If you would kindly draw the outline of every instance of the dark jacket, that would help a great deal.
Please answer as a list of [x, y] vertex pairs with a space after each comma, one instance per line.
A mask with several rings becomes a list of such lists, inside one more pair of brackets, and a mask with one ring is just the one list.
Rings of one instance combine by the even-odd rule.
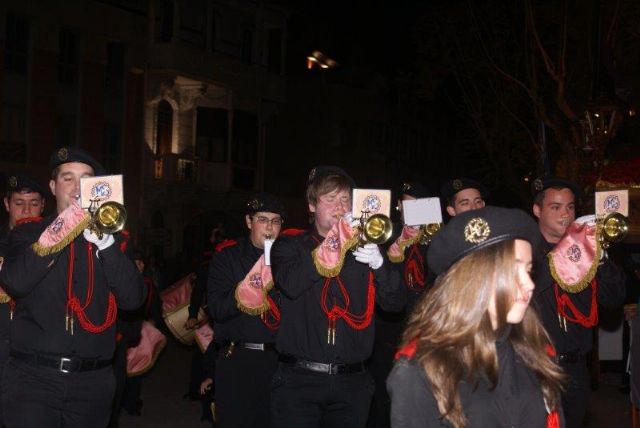
[[[560, 325], [554, 286], [555, 282], [551, 275], [547, 254], [556, 246], [543, 240], [534, 257], [533, 279], [536, 286], [533, 297], [533, 302], [545, 328], [551, 337], [554, 346], [558, 353], [571, 353], [576, 352], [584, 355], [592, 349], [592, 329], [567, 321], [567, 331]], [[595, 277], [597, 285], [597, 304], [607, 308], [614, 308], [622, 306], [625, 295], [625, 273], [609, 259], [604, 259], [598, 269]], [[581, 292], [570, 295], [571, 301], [582, 314], [589, 315], [591, 309], [592, 295], [592, 287], [588, 287]]]
[[[71, 277], [73, 293], [84, 306], [87, 302], [89, 283], [89, 260], [93, 265], [93, 291], [90, 301], [86, 306], [85, 313], [89, 321], [97, 325], [104, 323], [107, 313], [109, 293], [113, 293], [119, 308], [130, 310], [136, 309], [142, 305], [146, 291], [142, 278], [132, 261], [119, 248], [118, 241], [103, 251], [96, 251], [95, 246], [89, 244], [81, 235], [74, 240], [74, 257], [71, 261], [71, 244], [58, 253], [41, 257], [34, 253], [31, 246], [55, 217], [51, 217], [38, 223], [29, 223], [16, 227], [11, 233], [8, 257], [0, 274], [0, 281], [5, 284], [8, 292], [18, 301], [11, 328], [11, 348], [19, 352], [55, 356], [65, 356], [72, 355], [83, 358], [111, 359], [114, 351], [116, 327], [115, 323], [102, 332], [96, 333], [85, 331], [75, 319], [73, 336], [65, 327], [65, 316], [67, 309], [68, 282]], [[69, 268], [72, 261], [74, 268], [70, 275]]]
[[[282, 319], [278, 335], [277, 348], [280, 353], [303, 359], [325, 363], [356, 363], [364, 361], [370, 357], [372, 351], [374, 338], [374, 321], [362, 330], [357, 330], [347, 325], [343, 319], [338, 319], [335, 345], [327, 343], [327, 334], [329, 325], [327, 316], [321, 306], [323, 288], [327, 279], [318, 273], [313, 261], [312, 252], [324, 239], [313, 229], [302, 235], [278, 238], [272, 249], [272, 269], [276, 283], [282, 292]], [[398, 270], [390, 268], [390, 262], [386, 259], [381, 267], [373, 271], [365, 264], [356, 261], [351, 251], [348, 251], [339, 278], [349, 297], [348, 311], [358, 316], [366, 312], [369, 275], [373, 272], [376, 303], [385, 311], [399, 311], [403, 309], [406, 297], [401, 285]], [[334, 303], [345, 308], [345, 299], [340, 290], [337, 278], [332, 278], [330, 284], [326, 304], [331, 308]]]
[[[513, 348], [510, 341], [504, 338], [496, 342], [499, 368], [498, 383], [494, 390], [490, 390], [490, 383], [486, 377], [479, 376], [478, 383], [462, 381], [459, 385], [458, 390], [469, 428], [542, 428], [546, 426], [547, 414], [540, 385], [534, 373], [527, 368]], [[387, 381], [387, 386], [391, 399], [391, 427], [398, 428], [451, 427], [443, 421], [430, 385], [423, 368], [412, 358], [401, 357], [396, 363]]]

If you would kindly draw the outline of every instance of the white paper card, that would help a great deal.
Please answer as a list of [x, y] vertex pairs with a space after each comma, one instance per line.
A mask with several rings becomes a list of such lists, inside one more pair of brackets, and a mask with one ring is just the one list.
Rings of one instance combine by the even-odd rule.
[[270, 260], [270, 253], [274, 240], [272, 239], [265, 239], [264, 242], [264, 247], [265, 265], [269, 266], [271, 265]]
[[410, 226], [431, 224], [434, 223], [442, 223], [442, 212], [439, 198], [435, 197], [433, 198], [423, 198], [412, 200], [406, 200], [402, 201], [402, 211], [404, 224]]

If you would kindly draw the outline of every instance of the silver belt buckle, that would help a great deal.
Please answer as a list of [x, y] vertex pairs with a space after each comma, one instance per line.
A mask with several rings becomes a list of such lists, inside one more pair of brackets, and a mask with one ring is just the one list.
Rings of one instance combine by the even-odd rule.
[[66, 374], [66, 373], [70, 373], [70, 370], [67, 368], [65, 368], [65, 363], [70, 363], [71, 361], [71, 359], [70, 358], [62, 357], [61, 359], [60, 357], [59, 371]]
[[244, 347], [251, 350], [258, 350], [263, 351], [265, 350], [265, 346], [264, 343], [246, 343], [245, 342]]

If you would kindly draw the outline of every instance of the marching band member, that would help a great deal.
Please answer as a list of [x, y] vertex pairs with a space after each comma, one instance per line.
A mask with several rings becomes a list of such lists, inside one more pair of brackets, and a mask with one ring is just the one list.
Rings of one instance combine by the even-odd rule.
[[13, 230], [8, 255], [0, 275], [0, 280], [17, 302], [11, 329], [11, 357], [5, 371], [3, 400], [6, 427], [104, 427], [108, 424], [115, 385], [112, 364], [115, 342], [115, 324], [117, 307], [134, 310], [143, 303], [146, 293], [142, 278], [131, 260], [121, 252], [113, 235], [98, 236], [85, 227], [87, 214], [77, 206], [80, 178], [103, 173], [102, 167], [87, 153], [77, 148], [69, 147], [56, 150], [50, 160], [52, 173], [49, 185], [56, 200], [57, 216], [19, 226]]
[[488, 192], [485, 186], [478, 181], [466, 178], [457, 178], [443, 183], [441, 190], [441, 195], [446, 204], [446, 211], [452, 217], [463, 212], [481, 208], [485, 206], [485, 201], [488, 196]]
[[438, 277], [427, 297], [419, 302], [410, 318], [396, 362], [387, 383], [392, 402], [391, 425], [395, 428], [449, 427], [536, 427], [560, 428], [561, 424], [560, 397], [563, 375], [551, 356], [550, 340], [534, 311], [528, 309], [535, 285], [531, 278], [532, 250], [537, 239], [536, 223], [522, 210], [493, 207], [486, 207], [457, 215], [434, 236], [428, 252], [428, 266]]
[[[218, 245], [210, 263], [207, 290], [207, 306], [215, 328], [215, 341], [219, 349], [213, 382], [215, 387], [215, 405], [216, 423], [219, 428], [232, 427], [269, 427], [269, 390], [271, 379], [277, 365], [277, 355], [274, 344], [280, 316], [271, 268], [265, 248], [279, 235], [285, 216], [284, 205], [271, 194], [262, 193], [255, 196], [248, 202], [245, 220], [250, 235], [235, 241], [224, 241]], [[203, 383], [203, 389], [209, 385]]]
[[[538, 225], [543, 241], [538, 254], [534, 254], [534, 280], [536, 287], [534, 303], [545, 328], [549, 334], [556, 349], [558, 362], [570, 379], [561, 398], [568, 428], [580, 428], [586, 413], [590, 391], [590, 385], [587, 367], [587, 353], [592, 349], [593, 329], [598, 323], [598, 306], [613, 308], [622, 306], [625, 295], [625, 283], [623, 271], [607, 258], [596, 257], [595, 226], [590, 229], [594, 233], [588, 233], [585, 225], [574, 224], [576, 201], [581, 192], [575, 184], [560, 178], [549, 178], [533, 180], [534, 194], [533, 213], [538, 220]], [[555, 269], [559, 272], [563, 269], [583, 278], [577, 284], [571, 285], [553, 278], [550, 266], [551, 259], [556, 260]], [[554, 254], [561, 248], [568, 257], [555, 258]], [[588, 257], [592, 257], [586, 271], [577, 266], [586, 262]]]
[[304, 427], [313, 426], [336, 427], [365, 427], [374, 385], [365, 363], [372, 353], [374, 337], [373, 311], [376, 303], [385, 310], [401, 310], [404, 305], [404, 295], [397, 271], [391, 268], [375, 244], [367, 244], [353, 251], [349, 250], [359, 241], [353, 230], [351, 216], [347, 214], [351, 207], [351, 193], [355, 183], [342, 169], [334, 166], [319, 166], [311, 171], [307, 184], [306, 197], [314, 221], [308, 231], [297, 236], [281, 238], [274, 244], [272, 255], [274, 278], [282, 293], [282, 319], [277, 339], [277, 348], [280, 353], [280, 363], [272, 381], [271, 400], [271, 423], [273, 427]]

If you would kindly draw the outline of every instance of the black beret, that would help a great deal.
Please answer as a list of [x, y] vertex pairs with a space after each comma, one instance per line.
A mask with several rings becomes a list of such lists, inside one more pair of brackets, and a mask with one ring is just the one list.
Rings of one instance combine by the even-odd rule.
[[447, 201], [451, 200], [457, 193], [461, 191], [466, 189], [471, 188], [477, 189], [480, 193], [482, 198], [487, 199], [489, 195], [487, 188], [483, 184], [478, 181], [472, 179], [466, 178], [457, 178], [455, 179], [449, 180], [444, 183], [441, 188], [441, 196]]
[[28, 175], [24, 173], [16, 173], [8, 176], [6, 180], [6, 188], [7, 192], [16, 192], [29, 191], [39, 193], [42, 197], [46, 197], [46, 193], [43, 187], [41, 187], [39, 183], [34, 180]]
[[427, 257], [429, 267], [432, 272], [438, 275], [449, 269], [453, 264], [472, 252], [482, 249], [506, 240], [517, 239], [522, 239], [531, 243], [533, 247], [537, 246], [540, 234], [536, 223], [528, 214], [518, 209], [487, 206], [483, 208], [464, 212], [453, 217], [434, 237], [429, 246]]
[[321, 179], [332, 175], [336, 175], [344, 177], [350, 184], [352, 188], [356, 187], [355, 181], [341, 168], [337, 166], [329, 165], [320, 165], [312, 168], [309, 174], [307, 182], [307, 188], [313, 183]]
[[280, 215], [283, 219], [286, 217], [286, 213], [284, 205], [273, 195], [268, 193], [259, 193], [252, 196], [247, 203], [247, 214], [251, 215], [257, 212], [268, 212]]
[[545, 190], [549, 188], [566, 188], [570, 189], [573, 193], [576, 199], [580, 198], [582, 193], [578, 185], [568, 180], [558, 177], [550, 176], [546, 176], [548, 177], [538, 178], [533, 181], [531, 187], [532, 194], [534, 198], [540, 193]]
[[425, 186], [419, 182], [405, 182], [402, 187], [401, 192], [402, 195], [407, 195], [417, 199], [424, 198], [432, 197], [433, 193]]
[[87, 164], [92, 167], [96, 176], [105, 175], [106, 172], [103, 166], [98, 162], [88, 153], [80, 148], [72, 147], [62, 147], [53, 152], [50, 158], [49, 166], [52, 171], [60, 165], [65, 163], [76, 162]]

